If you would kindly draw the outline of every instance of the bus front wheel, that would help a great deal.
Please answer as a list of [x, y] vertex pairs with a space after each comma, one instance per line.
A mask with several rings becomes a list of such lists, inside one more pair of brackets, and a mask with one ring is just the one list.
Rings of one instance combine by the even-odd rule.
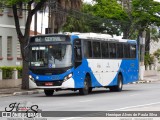
[[111, 92], [118, 92], [122, 91], [123, 83], [123, 79], [121, 74], [119, 74], [118, 77], [117, 81], [117, 85], [116, 86], [112, 86], [109, 88]]
[[84, 81], [84, 87], [79, 89], [80, 96], [81, 95], [87, 95], [89, 92], [89, 80], [90, 80], [89, 76], [86, 76], [86, 77]]
[[54, 90], [45, 90], [44, 88], [44, 92], [46, 96], [52, 96], [54, 92]]

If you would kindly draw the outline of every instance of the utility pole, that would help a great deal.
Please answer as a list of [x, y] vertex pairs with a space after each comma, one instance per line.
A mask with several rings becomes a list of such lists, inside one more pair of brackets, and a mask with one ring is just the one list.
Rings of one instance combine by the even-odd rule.
[[[36, 11], [34, 18], [34, 35], [37, 35], [37, 13]], [[36, 7], [36, 3], [34, 3], [35, 5]]]
[[139, 66], [139, 70], [140, 80], [143, 80], [144, 79], [144, 75], [145, 67], [144, 63], [145, 49], [145, 42], [146, 32], [145, 29], [139, 37], [139, 61], [140, 59], [139, 63], [140, 61]]

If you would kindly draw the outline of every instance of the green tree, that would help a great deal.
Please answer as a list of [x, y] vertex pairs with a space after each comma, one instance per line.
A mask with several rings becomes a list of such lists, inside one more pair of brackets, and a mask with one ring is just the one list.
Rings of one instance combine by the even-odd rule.
[[154, 55], [158, 60], [160, 64], [160, 49], [156, 49], [158, 50], [154, 52]]
[[[49, 26], [51, 29], [51, 33], [58, 33], [62, 27], [66, 22], [66, 19], [70, 11], [72, 12], [73, 9], [79, 11], [81, 8], [82, 4], [82, 0], [57, 0], [55, 9], [54, 7], [49, 7], [50, 9], [50, 16], [51, 16], [49, 20]], [[69, 19], [71, 19], [72, 20], [70, 16]]]
[[[2, 3], [2, 1], [4, 2], [6, 6], [8, 6], [12, 7], [13, 11], [13, 12], [15, 23], [16, 30], [17, 34], [20, 44], [21, 52], [23, 60], [23, 64], [22, 77], [22, 89], [29, 89], [29, 85], [28, 70], [28, 62], [25, 61], [25, 60], [27, 57], [28, 56], [26, 51], [28, 50], [24, 50], [28, 44], [29, 41], [30, 27], [33, 15], [44, 6], [44, 5], [47, 0], [1, 0]], [[23, 10], [22, 5], [22, 4], [26, 4], [27, 6], [26, 11], [27, 9], [27, 14], [26, 19], [27, 17], [26, 21], [24, 34], [20, 28], [20, 23], [18, 15], [18, 10]], [[36, 3], [34, 6], [34, 8], [33, 9], [33, 4]]]
[[[139, 36], [142, 36], [142, 32], [150, 27], [151, 25], [160, 26], [160, 17], [156, 14], [159, 13], [160, 9], [160, 3], [153, 0], [132, 0], [132, 21], [131, 19], [133, 28], [134, 29], [133, 32], [135, 32], [135, 30], [138, 30]], [[131, 32], [130, 34], [132, 34]]]
[[[117, 34], [117, 35], [121, 34], [122, 28], [121, 26], [124, 25], [122, 26], [126, 25], [126, 22], [128, 19], [127, 13], [122, 9], [121, 5], [116, 2], [116, 0], [95, 0], [95, 4], [94, 5], [83, 3], [81, 11], [83, 13], [79, 14], [80, 18], [76, 19], [78, 18], [70, 17], [63, 29], [70, 28], [72, 29], [69, 31], [77, 30], [78, 27], [79, 29], [79, 25], [82, 26], [81, 31], [78, 32], [84, 31], [83, 32], [89, 32], [105, 33], [113, 35], [113, 34]], [[70, 19], [72, 18], [72, 20]]]

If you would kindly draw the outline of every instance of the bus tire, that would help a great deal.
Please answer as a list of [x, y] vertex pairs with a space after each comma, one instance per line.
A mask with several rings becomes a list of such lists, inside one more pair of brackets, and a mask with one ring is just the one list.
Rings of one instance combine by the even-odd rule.
[[89, 87], [89, 93], [91, 93], [93, 88], [91, 87]]
[[123, 83], [123, 78], [121, 74], [118, 75], [117, 85], [116, 86], [112, 86], [109, 88], [111, 92], [118, 92], [122, 91]]
[[44, 92], [46, 96], [52, 96], [54, 92], [54, 90], [48, 90], [44, 89]]
[[87, 95], [89, 92], [89, 80], [90, 80], [89, 76], [86, 76], [84, 82], [84, 87], [79, 89], [79, 94], [82, 95]]

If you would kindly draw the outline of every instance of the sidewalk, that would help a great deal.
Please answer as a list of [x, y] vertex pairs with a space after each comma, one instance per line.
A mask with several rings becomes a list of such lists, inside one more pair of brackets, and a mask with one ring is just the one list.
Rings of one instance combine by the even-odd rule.
[[18, 87], [5, 89], [0, 89], [0, 97], [5, 97], [15, 95], [13, 96], [23, 95], [36, 94], [41, 93], [44, 91], [41, 89], [36, 89], [26, 90], [22, 90], [20, 86], [16, 86]]
[[[7, 96], [5, 97], [10, 96], [15, 95], [13, 96], [20, 95], [25, 95], [34, 94], [43, 93], [43, 90], [42, 89], [38, 89], [26, 90], [22, 90], [20, 86], [18, 86], [15, 88], [1, 89], [0, 90], [0, 97], [2, 97]], [[147, 83], [160, 81], [160, 74], [152, 76], [146, 76], [145, 75], [144, 80], [140, 80], [136, 82], [131, 83], [133, 84], [146, 83]]]

